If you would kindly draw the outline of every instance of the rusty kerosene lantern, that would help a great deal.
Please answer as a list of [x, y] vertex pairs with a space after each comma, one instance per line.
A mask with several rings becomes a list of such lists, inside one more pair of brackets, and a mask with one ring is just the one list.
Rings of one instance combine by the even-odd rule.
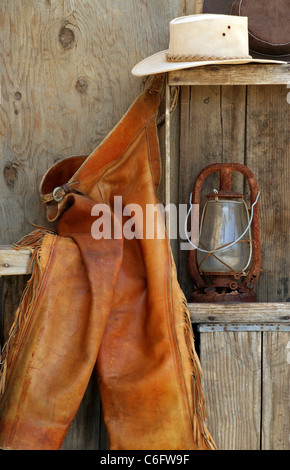
[[[261, 267], [259, 216], [258, 202], [259, 194], [256, 180], [253, 174], [246, 166], [237, 163], [223, 164], [217, 163], [208, 166], [200, 173], [195, 183], [192, 194], [192, 204], [200, 204], [202, 186], [206, 178], [212, 173], [219, 172], [220, 176], [220, 188], [207, 195], [200, 222], [199, 240], [196, 246], [191, 240], [192, 249], [189, 253], [189, 270], [194, 283], [194, 290], [191, 296], [191, 302], [219, 302], [223, 303], [234, 302], [256, 302], [256, 296], [253, 290], [259, 276]], [[244, 195], [232, 191], [231, 172], [238, 172], [244, 175], [250, 188], [250, 211], [247, 207]]]

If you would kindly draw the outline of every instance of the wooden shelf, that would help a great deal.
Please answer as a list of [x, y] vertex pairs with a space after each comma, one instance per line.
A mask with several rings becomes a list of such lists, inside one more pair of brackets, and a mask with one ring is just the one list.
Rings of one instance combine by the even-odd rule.
[[0, 276], [7, 275], [20, 275], [27, 274], [28, 269], [30, 260], [31, 254], [29, 250], [22, 250], [18, 251], [14, 250], [11, 246], [0, 246]]
[[263, 64], [254, 64], [228, 65], [210, 65], [170, 72], [168, 74], [168, 86], [193, 85], [285, 85], [290, 84], [290, 64], [277, 65]]
[[245, 324], [265, 324], [269, 323], [290, 324], [290, 303], [270, 303], [258, 302], [256, 303], [221, 304], [213, 303], [189, 303], [188, 308], [192, 322], [196, 324], [226, 324], [230, 323]]

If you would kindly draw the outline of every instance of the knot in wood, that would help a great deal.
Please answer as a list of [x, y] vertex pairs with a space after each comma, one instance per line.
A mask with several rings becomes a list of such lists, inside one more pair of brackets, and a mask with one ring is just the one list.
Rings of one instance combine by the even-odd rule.
[[78, 92], [83, 94], [84, 93], [86, 92], [88, 88], [88, 84], [86, 80], [83, 78], [79, 78], [77, 82], [76, 83], [75, 87]]
[[68, 49], [72, 47], [75, 41], [75, 35], [72, 29], [70, 28], [66, 25], [60, 31], [59, 36], [59, 40], [64, 49]]
[[3, 172], [5, 183], [6, 181], [7, 186], [13, 188], [13, 187], [18, 175], [17, 165], [14, 163], [8, 163], [4, 168]]

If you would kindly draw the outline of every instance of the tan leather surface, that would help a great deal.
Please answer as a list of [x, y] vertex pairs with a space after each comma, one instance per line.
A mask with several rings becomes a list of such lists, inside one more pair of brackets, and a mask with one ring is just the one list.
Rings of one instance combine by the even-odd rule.
[[[100, 202], [113, 206], [113, 196], [123, 196], [123, 206], [132, 203], [142, 206], [159, 203], [156, 191], [160, 177], [159, 148], [155, 121], [163, 77], [156, 77], [148, 90], [139, 97], [109, 136], [81, 165], [74, 175], [65, 182], [66, 162], [48, 171], [42, 183], [41, 194], [69, 181], [80, 181], [77, 191], [67, 195], [59, 204], [47, 203], [47, 215], [50, 220], [60, 217], [58, 223], [58, 234], [50, 250], [51, 256], [31, 322], [14, 364], [8, 366], [8, 378], [0, 409], [0, 447], [27, 449], [56, 449], [60, 448], [67, 429], [79, 405], [94, 366], [98, 375], [104, 416], [112, 450], [133, 450], [137, 449], [176, 450], [214, 449], [215, 445], [205, 425], [205, 407], [200, 383], [201, 372], [194, 348], [193, 337], [185, 299], [178, 284], [168, 239], [93, 239], [89, 231], [95, 218], [91, 216], [91, 207]], [[136, 219], [136, 226], [140, 234], [146, 229], [143, 218]], [[119, 222], [123, 227], [128, 217], [123, 216]], [[158, 225], [163, 226], [163, 219], [159, 217]]]
[[[49, 252], [48, 266], [41, 281], [41, 290], [30, 317], [22, 328], [20, 337], [11, 349], [10, 361], [8, 361], [8, 377], [4, 394], [1, 399], [0, 416], [0, 447], [14, 449], [58, 449], [61, 445], [71, 421], [75, 415], [85, 391], [94, 366], [103, 332], [110, 309], [111, 298], [91, 291], [91, 287], [82, 257], [76, 244], [69, 238], [47, 235], [44, 242]], [[111, 264], [106, 266], [96, 288], [101, 290], [107, 280], [112, 287], [118, 271], [121, 251], [119, 243], [112, 252]], [[99, 262], [104, 261], [101, 242], [94, 255], [99, 257]]]

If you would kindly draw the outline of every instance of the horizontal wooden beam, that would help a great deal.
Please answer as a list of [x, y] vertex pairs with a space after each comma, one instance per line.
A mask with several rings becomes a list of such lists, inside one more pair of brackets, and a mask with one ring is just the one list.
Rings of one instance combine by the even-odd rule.
[[225, 332], [225, 331], [232, 332], [290, 332], [290, 324], [283, 324], [274, 322], [274, 324], [266, 324], [262, 323], [256, 324], [253, 323], [249, 324], [240, 324], [234, 323], [228, 324], [202, 324], [198, 325], [198, 331], [202, 333]]
[[28, 271], [31, 254], [29, 250], [22, 250], [18, 251], [14, 250], [11, 246], [0, 246], [0, 276], [7, 275], [20, 275], [27, 274]]
[[173, 86], [186, 85], [272, 85], [286, 85], [290, 83], [290, 64], [280, 65], [242, 64], [244, 65], [210, 65], [174, 71], [168, 73], [168, 83]]
[[188, 303], [188, 308], [192, 322], [196, 324], [224, 324], [231, 323], [264, 324], [269, 323], [290, 324], [290, 303], [258, 303], [246, 303], [228, 304], [206, 303], [202, 304], [192, 303]]

